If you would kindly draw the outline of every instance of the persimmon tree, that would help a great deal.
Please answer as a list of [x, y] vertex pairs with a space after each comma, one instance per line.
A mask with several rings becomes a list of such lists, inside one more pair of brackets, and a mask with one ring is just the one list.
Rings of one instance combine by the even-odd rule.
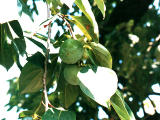
[[[45, 1], [48, 11], [46, 12], [47, 16], [46, 20], [41, 23], [39, 28], [43, 29], [48, 28], [47, 36], [40, 34], [37, 30], [34, 34], [29, 31], [23, 31], [18, 20], [14, 18], [8, 19], [1, 21], [0, 28], [0, 64], [9, 70], [15, 62], [21, 71], [20, 77], [15, 79], [18, 86], [14, 86], [14, 92], [20, 98], [15, 98], [11, 100], [19, 99], [22, 105], [30, 104], [30, 107], [26, 110], [20, 113], [19, 117], [23, 119], [27, 117], [32, 117], [33, 120], [72, 120], [76, 120], [76, 115], [75, 110], [71, 108], [72, 104], [76, 102], [79, 99], [85, 99], [85, 102], [93, 105], [94, 106], [103, 106], [109, 110], [114, 109], [115, 113], [118, 114], [119, 118], [123, 120], [136, 120], [130, 108], [124, 100], [120, 92], [117, 88], [118, 82], [118, 78], [115, 71], [112, 68], [112, 56], [105, 46], [99, 43], [99, 28], [92, 10], [92, 6], [88, 0], [49, 0]], [[51, 38], [52, 23], [56, 22], [55, 18], [62, 21], [66, 24], [62, 24], [65, 32], [56, 39]], [[42, 52], [38, 52], [33, 55], [29, 55], [26, 51], [26, 45], [25, 41], [26, 39], [32, 42], [42, 50]], [[94, 2], [105, 19], [106, 7], [103, 0], [94, 0]], [[77, 16], [66, 13], [63, 11], [64, 7], [71, 9], [73, 5], [77, 7], [78, 11], [82, 12], [82, 16]], [[22, 9], [19, 13], [24, 12], [28, 14], [30, 12], [23, 1], [19, 0], [18, 2]], [[22, 67], [18, 58], [25, 55], [27, 58], [27, 63]], [[59, 53], [51, 53], [50, 45], [59, 49]], [[76, 26], [84, 33], [81, 36], [78, 32], [74, 32], [73, 26]], [[56, 88], [53, 92], [49, 93], [48, 90]], [[10, 93], [13, 92], [12, 88], [10, 88]], [[12, 36], [16, 33], [16, 37]], [[24, 33], [29, 35], [24, 35]]]

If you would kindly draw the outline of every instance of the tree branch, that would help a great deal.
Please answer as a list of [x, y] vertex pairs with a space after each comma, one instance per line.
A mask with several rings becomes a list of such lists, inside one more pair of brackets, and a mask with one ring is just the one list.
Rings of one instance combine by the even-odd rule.
[[[43, 82], [43, 91], [44, 99], [45, 111], [47, 111], [49, 107], [48, 106], [49, 102], [48, 98], [46, 85], [47, 73], [47, 67], [48, 59], [50, 48], [49, 47], [51, 36], [51, 24], [49, 24], [48, 27], [48, 34], [47, 45], [47, 49], [45, 57], [44, 66]], [[48, 3], [47, 5], [47, 19], [50, 18], [50, 10], [48, 6]]]

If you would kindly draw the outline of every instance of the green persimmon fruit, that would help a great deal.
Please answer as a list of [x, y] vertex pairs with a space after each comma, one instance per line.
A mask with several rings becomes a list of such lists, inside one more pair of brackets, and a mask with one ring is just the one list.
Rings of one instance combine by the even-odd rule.
[[79, 85], [79, 80], [77, 76], [77, 75], [80, 70], [82, 68], [76, 65], [66, 65], [64, 69], [64, 77], [67, 82], [72, 85]]
[[83, 47], [82, 43], [80, 41], [72, 39], [67, 39], [61, 46], [59, 51], [60, 57], [63, 62], [67, 64], [74, 64], [82, 58], [84, 50]]

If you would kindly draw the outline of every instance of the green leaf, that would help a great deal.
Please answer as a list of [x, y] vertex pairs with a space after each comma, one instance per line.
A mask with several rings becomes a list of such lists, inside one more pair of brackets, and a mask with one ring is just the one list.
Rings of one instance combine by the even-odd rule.
[[118, 90], [117, 90], [115, 94], [112, 96], [110, 100], [111, 104], [120, 118], [122, 120], [136, 120], [131, 110], [127, 104], [125, 102], [122, 95], [121, 94]]
[[98, 37], [94, 31], [94, 28], [90, 21], [84, 16], [72, 16], [70, 17], [74, 20], [69, 20], [72, 22], [77, 25], [84, 34], [88, 39], [88, 40], [92, 40], [96, 42], [98, 42]]
[[15, 38], [13, 41], [15, 44], [18, 50], [21, 55], [24, 55], [26, 48], [26, 44], [24, 39], [22, 38]]
[[[23, 1], [24, 0], [18, 0], [18, 7], [23, 7], [21, 8], [22, 10], [22, 11], [28, 15], [32, 21], [34, 21], [32, 15], [32, 14], [28, 7]], [[22, 14], [20, 10], [20, 16]]]
[[88, 19], [93, 27], [94, 32], [95, 36], [96, 34], [97, 40], [94, 41], [97, 42], [99, 41], [99, 32], [97, 23], [95, 19], [95, 17], [91, 9], [90, 2], [89, 4], [88, 0], [75, 0], [75, 3], [79, 8], [85, 15]]
[[23, 38], [24, 38], [23, 33], [23, 31], [20, 24], [19, 24], [18, 20], [12, 20], [14, 21], [10, 21], [9, 23], [14, 31], [18, 36], [18, 37]]
[[21, 0], [17, 0], [18, 13], [20, 17], [22, 14], [22, 5], [20, 1]]
[[36, 45], [43, 50], [43, 51], [45, 54], [47, 49], [46, 48], [41, 42], [37, 41], [34, 39], [27, 37], [26, 38], [28, 39]]
[[10, 30], [8, 23], [6, 23], [5, 26], [5, 30], [7, 35], [10, 40], [13, 40], [13, 37]]
[[79, 92], [78, 86], [74, 86], [69, 84], [65, 84], [64, 88], [63, 89], [60, 93], [60, 96], [59, 97], [60, 101], [64, 108], [67, 108], [74, 103], [77, 99]]
[[104, 67], [112, 68], [112, 57], [110, 53], [104, 46], [99, 43], [98, 44], [94, 42], [91, 42], [90, 45], [92, 49], [95, 56], [95, 58], [97, 62], [98, 65]]
[[60, 9], [57, 7], [62, 7], [63, 5], [63, 3], [59, 0], [46, 0], [48, 5], [50, 6], [51, 13], [54, 15], [60, 12]]
[[[48, 37], [42, 34], [38, 33], [34, 34], [34, 36], [35, 37], [41, 40], [46, 41], [47, 41]], [[32, 32], [27, 31], [23, 31], [28, 34], [32, 34]], [[52, 38], [50, 42], [53, 43], [56, 41], [53, 39]], [[28, 38], [30, 37], [25, 37]]]
[[30, 117], [34, 114], [34, 111], [30, 110], [26, 111], [22, 111], [19, 115], [19, 118]]
[[[22, 71], [19, 78], [19, 90], [21, 94], [26, 93], [31, 93], [39, 91], [41, 89], [42, 89], [43, 84], [42, 82], [44, 71], [44, 56], [42, 54], [38, 53], [36, 53], [36, 54], [29, 58], [28, 59], [28, 63], [26, 63], [22, 70]], [[47, 72], [48, 70], [47, 79], [47, 85], [52, 79], [52, 75], [54, 66], [51, 66], [47, 65], [49, 66]]]
[[26, 93], [31, 93], [39, 91], [42, 87], [42, 82], [43, 72], [44, 72], [42, 68], [39, 66], [33, 64], [29, 62], [23, 67], [19, 80], [19, 86], [20, 92], [21, 94]]
[[8, 24], [6, 23], [4, 24], [0, 24], [0, 64], [6, 68], [7, 70], [13, 65], [14, 61], [12, 52], [12, 48], [11, 44], [8, 44], [7, 41], [7, 32], [5, 28], [5, 26]]
[[59, 37], [58, 38], [53, 44], [54, 47], [56, 48], [60, 47], [63, 42], [68, 39], [72, 37], [69, 35], [65, 32], [66, 33], [64, 33]]
[[98, 7], [103, 15], [103, 19], [105, 17], [106, 5], [105, 7], [104, 0], [94, 0], [96, 3]]
[[[106, 102], [109, 100], [112, 95], [116, 92], [117, 88], [118, 79], [116, 73], [111, 69], [103, 67], [98, 67], [96, 72], [90, 69], [89, 68], [88, 72], [84, 73], [79, 72], [78, 75], [78, 77], [80, 81], [80, 89], [89, 97], [98, 103], [106, 107], [108, 107]], [[104, 77], [101, 77], [102, 76]]]
[[76, 116], [74, 112], [61, 110], [55, 109], [49, 109], [47, 112], [46, 111], [42, 117], [42, 120], [76, 120]]

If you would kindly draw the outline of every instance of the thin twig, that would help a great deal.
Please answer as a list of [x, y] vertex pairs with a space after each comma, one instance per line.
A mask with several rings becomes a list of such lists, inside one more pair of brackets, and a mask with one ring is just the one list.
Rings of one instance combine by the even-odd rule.
[[69, 31], [71, 34], [74, 40], [75, 39], [76, 39], [75, 35], [74, 34], [71, 26], [69, 22], [65, 19], [65, 15], [61, 15], [59, 14], [58, 16], [63, 19], [69, 29]]
[[[48, 106], [49, 102], [47, 94], [46, 82], [47, 76], [47, 67], [49, 52], [50, 51], [49, 47], [51, 36], [51, 24], [49, 24], [48, 27], [48, 34], [47, 45], [47, 49], [45, 58], [44, 67], [43, 82], [43, 91], [44, 99], [45, 111], [47, 111], [49, 107]], [[47, 19], [50, 18], [50, 10], [47, 4]]]

